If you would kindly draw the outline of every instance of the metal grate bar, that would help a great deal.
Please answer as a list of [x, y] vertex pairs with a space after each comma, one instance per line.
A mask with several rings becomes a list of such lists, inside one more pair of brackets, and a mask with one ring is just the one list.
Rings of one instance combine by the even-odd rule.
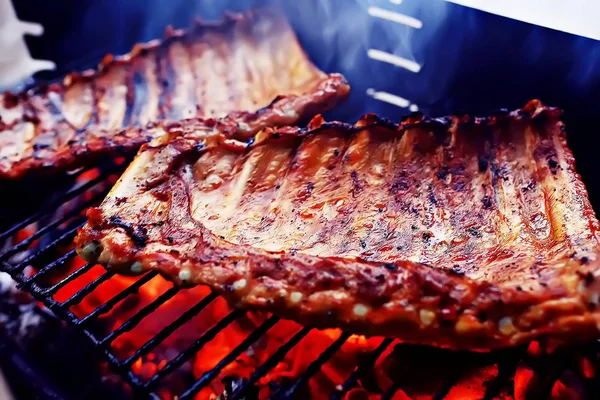
[[[63, 204], [84, 192], [90, 188], [103, 181], [109, 176], [125, 166], [124, 164], [120, 166], [114, 166], [105, 173], [79, 186], [68, 191], [57, 200], [52, 202], [41, 210], [33, 214], [29, 217], [14, 225], [6, 231], [0, 234], [0, 241], [2, 241], [13, 235], [20, 230], [34, 222], [46, 214], [55, 210]], [[81, 171], [74, 177], [76, 177], [89, 170], [89, 168]]]
[[[60, 303], [45, 293], [54, 291], [52, 288], [44, 290], [35, 282], [31, 282], [29, 291], [35, 299], [44, 303], [47, 307], [64, 320], [76, 327], [78, 320], [77, 316], [64, 305], [69, 301], [74, 302], [87, 295], [87, 292], [91, 292], [93, 288], [111, 276], [109, 273], [105, 273], [84, 288], [65, 303]], [[109, 351], [106, 348], [103, 352], [110, 366], [117, 371], [121, 371], [119, 360]], [[53, 287], [61, 287], [66, 283], [72, 280], [72, 278], [80, 275], [84, 272], [78, 272], [87, 270], [94, 265], [87, 264], [71, 274], [58, 284]], [[140, 381], [130, 372], [123, 375], [126, 380], [136, 389], [143, 389]], [[80, 331], [89, 339], [92, 344], [98, 348], [99, 340], [90, 330], [84, 328]], [[8, 268], [9, 266], [5, 264], [5, 270], [17, 281], [21, 278], [15, 268]]]
[[54, 269], [63, 266], [70, 260], [76, 256], [76, 250], [74, 249], [67, 253], [63, 256], [53, 262], [46, 265], [42, 268], [38, 270], [35, 274], [30, 277], [23, 280], [22, 284], [18, 284], [20, 288], [26, 288], [31, 285], [32, 282], [43, 276], [47, 274]]
[[263, 365], [256, 369], [252, 376], [232, 393], [231, 398], [233, 400], [237, 400], [244, 396], [244, 395], [248, 389], [264, 376], [280, 362], [290, 350], [300, 342], [313, 328], [304, 327], [295, 334], [272, 355], [267, 360]]
[[[129, 368], [139, 358], [149, 352], [181, 326], [196, 315], [218, 297], [217, 293], [212, 292], [181, 315], [174, 321], [165, 327], [151, 339], [145, 343], [133, 354], [123, 362], [121, 364], [122, 367]], [[161, 371], [162, 371], [167, 367], [165, 366]]]
[[8, 272], [15, 271], [21, 271], [26, 267], [31, 264], [40, 257], [51, 251], [56, 249], [56, 247], [65, 242], [73, 238], [79, 228], [80, 228], [84, 225], [85, 221], [83, 221], [67, 231], [60, 236], [52, 242], [40, 250], [28, 257], [18, 265], [10, 267]]
[[6, 259], [20, 251], [24, 250], [31, 245], [34, 241], [59, 225], [80, 214], [83, 209], [88, 207], [97, 202], [105, 196], [105, 193], [100, 193], [79, 206], [68, 211], [61, 217], [37, 230], [36, 232], [19, 243], [10, 248], [0, 255], [0, 261], [6, 260]]
[[[78, 319], [71, 311], [63, 307], [61, 303], [56, 302], [52, 297], [47, 297], [41, 294], [41, 288], [34, 282], [31, 287], [31, 293], [37, 300], [41, 301], [59, 316], [76, 328]], [[119, 360], [109, 350], [104, 350], [103, 353], [108, 361], [109, 365], [116, 371], [120, 371], [120, 367]], [[80, 331], [89, 339], [92, 344], [98, 348], [99, 340], [90, 330], [84, 328]], [[137, 378], [132, 374], [124, 374], [125, 379], [136, 389], [141, 389], [141, 384]]]
[[459, 381], [464, 371], [460, 368], [456, 368], [455, 370], [450, 373], [450, 377], [445, 381], [434, 395], [433, 394], [432, 400], [441, 400], [445, 399], [447, 395], [455, 384]]
[[275, 399], [286, 399], [295, 398], [295, 394], [297, 390], [307, 383], [309, 379], [321, 369], [322, 365], [326, 362], [337, 352], [350, 336], [351, 334], [343, 332], [342, 333], [339, 338], [335, 341], [324, 351], [320, 354], [316, 360], [311, 363], [300, 377], [296, 379], [294, 383], [287, 388], [280, 389], [273, 397]]
[[498, 375], [490, 382], [487, 385], [483, 400], [490, 400], [498, 398], [502, 390], [506, 388], [512, 378], [514, 377], [517, 366], [525, 353], [526, 355], [527, 347], [514, 351], [498, 363]]
[[380, 400], [391, 400], [399, 389], [400, 389], [400, 383], [396, 380], [381, 397]]
[[218, 376], [219, 372], [225, 367], [231, 363], [241, 355], [248, 347], [254, 343], [276, 324], [279, 320], [279, 318], [275, 316], [271, 316], [249, 335], [214, 367], [214, 368], [206, 372], [188, 389], [180, 395], [179, 399], [183, 400], [191, 398]]
[[165, 376], [182, 365], [201, 349], [206, 343], [207, 343], [214, 339], [214, 337], [234, 321], [245, 313], [245, 311], [238, 309], [232, 311], [224, 317], [216, 324], [208, 330], [190, 346], [169, 362], [148, 381], [146, 382], [145, 387], [151, 389]]
[[527, 393], [534, 398], [545, 398], [543, 399], [551, 398], [551, 393], [554, 385], [561, 375], [565, 370], [565, 366], [567, 362], [566, 356], [564, 353], [559, 355], [550, 357], [549, 363], [540, 371], [536, 369], [536, 374], [541, 377], [539, 386], [533, 390], [533, 393]]
[[567, 367], [569, 358], [569, 352], [573, 350], [561, 349], [549, 354], [545, 348], [544, 342], [541, 342], [542, 348], [545, 354], [541, 357], [532, 357], [525, 351], [522, 359], [534, 372], [537, 377], [537, 384], [528, 386], [525, 394], [526, 398], [549, 398], [553, 387], [556, 381]]
[[[72, 250], [58, 258], [55, 252], [57, 246], [69, 241], [83, 223], [71, 229], [72, 224], [78, 221], [77, 215], [89, 204], [101, 197], [103, 193], [72, 208], [57, 219], [42, 227], [25, 240], [9, 248], [0, 255], [0, 261], [8, 259], [13, 255], [32, 246], [35, 240], [53, 232], [60, 236], [44, 247], [38, 245], [23, 261], [1, 265], [19, 282], [19, 286], [26, 289], [58, 315], [81, 330], [107, 359], [111, 367], [120, 373], [134, 388], [151, 397], [156, 395], [152, 392], [163, 379], [195, 356], [200, 349], [247, 311], [233, 310], [205, 332], [185, 350], [181, 352], [147, 381], [135, 375], [131, 368], [132, 364], [151, 351], [215, 300], [219, 296], [212, 292], [182, 314], [139, 348], [134, 354], [122, 361], [113, 353], [110, 346], [116, 338], [132, 330], [181, 290], [175, 286], [171, 287], [102, 339], [97, 338], [87, 327], [88, 323], [109, 311], [159, 274], [154, 271], [149, 272], [84, 317], [80, 319], [70, 310], [71, 306], [80, 302], [102, 284], [115, 275], [108, 270], [61, 304], [51, 296], [93, 268], [95, 264], [86, 264], [48, 288], [40, 287], [39, 280], [65, 265], [76, 256], [76, 251]], [[279, 317], [271, 316], [252, 332], [214, 367], [203, 374], [180, 395], [181, 400], [191, 398], [212, 381], [228, 366], [278, 323]], [[264, 364], [254, 370], [250, 378], [234, 390], [230, 398], [239, 400], [245, 397], [261, 378], [267, 375], [310, 332], [311, 328], [303, 327], [271, 355]], [[316, 358], [301, 375], [288, 385], [281, 385], [272, 398], [294, 398], [346, 342], [350, 334], [343, 333]], [[494, 398], [509, 386], [519, 361], [523, 359], [523, 354], [516, 352], [507, 353], [500, 357], [493, 356], [490, 362], [498, 362], [498, 375], [486, 387], [485, 398]], [[373, 366], [394, 340], [386, 338], [353, 371], [337, 391], [331, 394], [331, 400], [341, 400]], [[549, 395], [555, 381], [559, 378], [564, 366], [564, 358], [554, 356], [555, 360], [543, 361], [533, 369], [544, 379], [531, 392], [542, 397]], [[53, 206], [48, 206], [0, 234], [0, 241], [38, 220], [45, 221], [52, 219]], [[111, 172], [97, 177], [69, 191], [58, 201], [53, 201], [54, 208], [77, 196], [106, 179]], [[462, 371], [457, 368], [434, 396], [434, 400], [444, 398], [458, 380]], [[382, 396], [382, 400], [393, 398], [402, 387], [402, 381], [395, 381]], [[43, 265], [34, 275], [27, 277], [21, 271], [31, 263], [36, 267]], [[69, 224], [68, 231], [61, 229], [65, 222]], [[116, 171], [125, 165], [113, 166]]]
[[359, 364], [350, 376], [342, 385], [341, 389], [333, 393], [330, 397], [331, 400], [337, 400], [341, 399], [343, 395], [355, 386], [360, 376], [361, 376], [370, 368], [374, 365], [377, 360], [385, 350], [394, 340], [390, 338], [385, 338], [379, 346], [369, 355], [368, 359]]
[[68, 309], [73, 305], [79, 303], [82, 299], [93, 291], [102, 283], [106, 281], [114, 275], [111, 271], [107, 271], [101, 275], [84, 287], [79, 291], [60, 305], [61, 308]]
[[35, 299], [40, 301], [44, 303], [48, 308], [56, 314], [69, 322], [73, 322], [77, 320], [77, 317], [70, 310], [61, 308], [61, 303], [57, 302], [51, 297], [47, 297], [40, 295], [42, 289], [35, 282], [31, 284], [31, 290], [30, 292]]
[[58, 282], [54, 285], [47, 288], [43, 289], [40, 293], [45, 296], [50, 296], [54, 294], [63, 287], [70, 282], [81, 276], [90, 270], [97, 264], [87, 263], [78, 269], [74, 271]]
[[158, 275], [158, 272], [154, 271], [150, 271], [144, 275], [139, 279], [131, 285], [97, 308], [78, 322], [78, 325], [82, 325], [87, 323], [92, 320], [98, 316], [108, 312], [118, 303], [123, 300], [130, 295], [138, 291], [140, 287], [147, 283]]
[[179, 287], [173, 286], [159, 296], [153, 301], [137, 312], [133, 317], [126, 321], [100, 341], [100, 346], [105, 346], [113, 341], [117, 337], [126, 332], [130, 331], [138, 325], [145, 317], [149, 315], [174, 296], [179, 292]]

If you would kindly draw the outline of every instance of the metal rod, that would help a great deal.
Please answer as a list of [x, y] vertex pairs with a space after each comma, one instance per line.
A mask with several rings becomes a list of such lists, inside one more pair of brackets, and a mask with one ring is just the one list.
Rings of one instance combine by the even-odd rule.
[[195, 305], [190, 308], [174, 321], [165, 327], [151, 339], [145, 343], [133, 354], [122, 363], [120, 364], [126, 368], [130, 368], [137, 359], [146, 354], [154, 348], [182, 325], [195, 316], [219, 296], [216, 293], [212, 292]]
[[447, 395], [455, 384], [459, 381], [464, 372], [464, 368], [457, 368], [450, 372], [449, 378], [445, 380], [435, 394], [433, 395], [432, 400], [441, 400], [445, 399]]
[[231, 399], [234, 400], [238, 399], [244, 395], [248, 389], [271, 370], [276, 367], [286, 354], [304, 338], [313, 328], [305, 327], [297, 332], [286, 342], [270, 357], [265, 362], [265, 363], [255, 370], [251, 377], [234, 391], [231, 395]]
[[17, 286], [22, 289], [26, 288], [34, 281], [47, 274], [51, 271], [66, 264], [66, 262], [74, 258], [77, 254], [75, 249], [73, 249], [55, 261], [50, 263], [38, 270], [35, 274], [28, 278], [24, 279], [22, 283]]
[[110, 279], [114, 275], [111, 271], [107, 271], [98, 277], [68, 299], [61, 304], [60, 303], [60, 307], [67, 309], [73, 305], [79, 303], [82, 299], [93, 291], [102, 283]]
[[182, 365], [201, 349], [206, 343], [207, 343], [214, 339], [214, 337], [238, 318], [246, 312], [244, 311], [237, 309], [232, 311], [224, 317], [216, 324], [208, 330], [190, 346], [169, 362], [150, 379], [145, 385], [146, 388], [151, 389], [165, 376]]
[[328, 348], [319, 355], [317, 359], [310, 364], [302, 375], [298, 378], [297, 378], [293, 384], [286, 388], [282, 388], [275, 393], [273, 397], [275, 399], [284, 399], [295, 398], [295, 394], [297, 390], [307, 383], [309, 379], [321, 369], [322, 365], [326, 363], [341, 347], [351, 335], [348, 333], [342, 332], [339, 338], [332, 343]]
[[[50, 310], [63, 319], [71, 324], [76, 327], [76, 322], [78, 321], [78, 317], [72, 312], [67, 308], [63, 308], [61, 303], [55, 300], [51, 297], [46, 297], [40, 294], [42, 289], [35, 282], [31, 284], [31, 288], [30, 292], [35, 299], [40, 301], [44, 303]], [[84, 330], [84, 334], [89, 337], [94, 345], [97, 345], [97, 340], [94, 335], [90, 332]]]
[[341, 399], [343, 395], [355, 386], [360, 376], [361, 376], [370, 368], [374, 365], [377, 360], [385, 350], [394, 340], [390, 338], [385, 338], [382, 342], [376, 349], [372, 351], [367, 360], [366, 360], [358, 365], [350, 376], [342, 385], [341, 389], [332, 393], [330, 397], [331, 400], [337, 400]]
[[22, 271], [26, 267], [31, 264], [40, 257], [52, 250], [56, 250], [57, 246], [66, 241], [71, 239], [76, 233], [78, 229], [82, 227], [86, 223], [83, 221], [64, 233], [52, 242], [40, 250], [28, 257], [18, 265], [8, 268], [12, 271]]
[[71, 273], [62, 279], [54, 285], [44, 289], [41, 291], [41, 295], [50, 296], [54, 294], [63, 287], [69, 283], [87, 272], [93, 268], [96, 264], [87, 263], [81, 267]]
[[243, 397], [247, 390], [251, 388], [256, 382], [263, 377], [279, 363], [291, 349], [297, 345], [313, 328], [308, 327], [303, 327], [278, 349], [274, 354], [270, 356], [264, 364], [254, 371], [251, 377], [234, 391], [231, 396], [231, 400], [238, 400]]
[[103, 304], [98, 307], [89, 314], [80, 320], [79, 319], [78, 325], [82, 325], [87, 323], [92, 320], [98, 316], [103, 314], [109, 311], [118, 303], [130, 295], [138, 291], [140, 287], [147, 283], [158, 275], [158, 272], [154, 271], [150, 271], [144, 275], [139, 279], [127, 288], [117, 294], [112, 298], [107, 301]]
[[521, 347], [516, 349], [510, 353], [500, 361], [498, 363], [498, 374], [492, 381], [488, 382], [483, 400], [490, 400], [498, 398], [502, 390], [508, 385], [515, 374], [516, 369], [519, 362], [527, 351], [527, 347]]
[[45, 234], [50, 230], [55, 228], [61, 224], [80, 214], [82, 209], [86, 208], [104, 198], [105, 193], [99, 193], [87, 201], [75, 208], [72, 208], [61, 217], [42, 227], [30, 236], [7, 250], [0, 255], [0, 260], [5, 260], [14, 254], [25, 249], [30, 246], [32, 242]]
[[109, 344], [122, 334], [130, 331], [134, 328], [147, 316], [153, 312], [179, 292], [179, 287], [173, 286], [163, 293], [150, 303], [137, 312], [133, 317], [126, 321], [100, 341], [100, 346], [105, 346]]
[[[58, 302], [51, 297], [44, 294], [44, 290], [34, 281], [30, 286], [29, 293], [37, 300], [43, 303], [52, 311], [63, 320], [77, 328], [78, 317], [66, 307], [62, 304]], [[121, 364], [116, 356], [107, 349], [104, 349], [102, 352], [106, 358], [111, 368], [118, 372], [122, 371]], [[144, 390], [140, 381], [131, 371], [127, 371], [123, 376], [134, 389], [140, 390]], [[100, 340], [89, 330], [84, 328], [80, 330], [97, 349], [103, 349], [99, 345]], [[10, 274], [12, 278], [18, 281], [20, 274], [14, 269], [10, 269], [8, 265], [4, 263], [4, 269]], [[99, 278], [106, 276], [105, 274]]]
[[[6, 231], [0, 234], [0, 242], [13, 235], [18, 231], [29, 225], [39, 219], [43, 216], [56, 210], [58, 207], [82, 193], [99, 183], [106, 180], [110, 175], [125, 167], [125, 165], [119, 165], [109, 169], [103, 174], [79, 186], [69, 190], [65, 194], [55, 201], [52, 202], [41, 210], [33, 214], [29, 217], [14, 225]], [[89, 170], [89, 168], [81, 171], [75, 176], [80, 175]]]
[[396, 381], [393, 382], [393, 383], [385, 392], [381, 397], [380, 400], [391, 400], [399, 389], [400, 389], [400, 382]]
[[179, 398], [182, 400], [190, 399], [213, 380], [217, 377], [220, 371], [236, 359], [246, 350], [269, 330], [279, 321], [279, 318], [275, 316], [271, 316], [249, 335], [213, 368], [202, 375], [194, 384], [181, 394]]
[[538, 386], [531, 386], [526, 394], [527, 398], [550, 398], [551, 393], [554, 385], [561, 375], [565, 370], [568, 363], [569, 354], [564, 350], [559, 350], [549, 356], [544, 363], [535, 363], [536, 365], [529, 363], [540, 379]]

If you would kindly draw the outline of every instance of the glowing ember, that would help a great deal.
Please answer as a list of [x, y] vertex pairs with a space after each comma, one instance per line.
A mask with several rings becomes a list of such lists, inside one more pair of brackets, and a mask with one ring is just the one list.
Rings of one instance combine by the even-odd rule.
[[484, 398], [486, 386], [485, 383], [492, 380], [498, 373], [497, 365], [491, 365], [478, 368], [471, 372], [462, 376], [460, 380], [452, 387], [447, 396], [448, 399], [469, 399]]
[[515, 374], [514, 381], [514, 396], [515, 400], [524, 400], [528, 398], [527, 395], [532, 383], [536, 380], [535, 375], [533, 369], [523, 365], [519, 365]]
[[584, 377], [590, 379], [595, 377], [596, 376], [596, 372], [595, 368], [589, 359], [590, 358], [582, 357], [579, 361], [582, 374]]

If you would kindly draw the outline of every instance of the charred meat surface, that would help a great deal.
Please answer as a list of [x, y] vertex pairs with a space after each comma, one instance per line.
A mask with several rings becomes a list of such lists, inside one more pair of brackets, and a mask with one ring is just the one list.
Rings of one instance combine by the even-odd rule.
[[255, 120], [265, 106], [274, 103], [270, 110], [279, 114], [278, 124], [294, 124], [303, 118], [307, 119], [330, 108], [347, 95], [349, 87], [340, 74], [324, 74], [310, 62], [284, 18], [274, 11], [262, 9], [242, 14], [228, 14], [222, 22], [212, 24], [198, 23], [188, 31], [168, 29], [166, 39], [136, 46], [129, 55], [118, 57], [107, 56], [98, 69], [67, 76], [63, 82], [44, 87], [38, 87], [18, 94], [6, 93], [0, 96], [0, 178], [17, 178], [32, 172], [64, 170], [82, 165], [103, 154], [134, 151], [152, 138], [146, 134], [153, 130], [142, 129], [122, 131], [122, 127], [141, 126], [163, 119], [176, 120], [193, 117], [218, 118], [237, 110], [240, 123], [246, 118]]
[[559, 111], [532, 100], [523, 109], [486, 118], [454, 117], [434, 121], [414, 114], [397, 126], [367, 115], [354, 126], [315, 118], [307, 128], [286, 127], [260, 130], [251, 146], [219, 134], [199, 134], [219, 127], [179, 126], [144, 147], [100, 207], [88, 211], [89, 221], [76, 238], [79, 254], [88, 261], [99, 262], [118, 272], [132, 274], [154, 269], [180, 285], [209, 285], [236, 306], [269, 311], [317, 327], [340, 327], [356, 333], [395, 336], [411, 342], [477, 350], [513, 346], [543, 335], [570, 341], [600, 337], [600, 285], [598, 224], [568, 147]]

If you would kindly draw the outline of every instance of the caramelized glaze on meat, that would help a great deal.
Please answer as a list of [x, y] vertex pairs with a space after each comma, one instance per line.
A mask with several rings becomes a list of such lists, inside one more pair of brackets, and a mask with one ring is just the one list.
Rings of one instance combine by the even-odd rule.
[[145, 147], [100, 207], [89, 212], [89, 223], [78, 233], [78, 251], [86, 259], [127, 274], [155, 269], [181, 285], [207, 284], [237, 306], [266, 310], [318, 327], [340, 327], [358, 333], [395, 336], [410, 341], [457, 348], [482, 349], [515, 345], [543, 335], [569, 340], [599, 337], [598, 225], [583, 185], [575, 171], [573, 156], [567, 147], [559, 111], [532, 100], [524, 109], [483, 119], [463, 117], [431, 120], [413, 116], [396, 126], [366, 115], [358, 124], [326, 123], [317, 117], [307, 129], [289, 127], [260, 131], [251, 146], [219, 135], [204, 135], [215, 126], [192, 126], [164, 135]]
[[243, 124], [244, 119], [256, 120], [258, 114], [275, 99], [268, 121], [277, 125], [293, 124], [330, 108], [347, 95], [349, 89], [341, 74], [326, 75], [315, 67], [307, 58], [291, 29], [280, 15], [267, 9], [244, 14], [227, 15], [221, 23], [211, 24], [198, 23], [188, 32], [170, 29], [164, 42], [155, 41], [134, 47], [131, 54], [115, 58], [108, 55], [97, 70], [67, 76], [64, 81], [44, 88], [38, 87], [19, 94], [6, 93], [0, 96], [0, 178], [18, 178], [32, 171], [66, 169], [81, 165], [102, 154], [135, 151], [152, 137], [143, 135], [152, 131], [143, 129], [122, 131], [121, 127], [142, 126], [163, 119], [179, 120], [192, 117], [219, 118], [234, 111], [243, 111], [237, 115]]

